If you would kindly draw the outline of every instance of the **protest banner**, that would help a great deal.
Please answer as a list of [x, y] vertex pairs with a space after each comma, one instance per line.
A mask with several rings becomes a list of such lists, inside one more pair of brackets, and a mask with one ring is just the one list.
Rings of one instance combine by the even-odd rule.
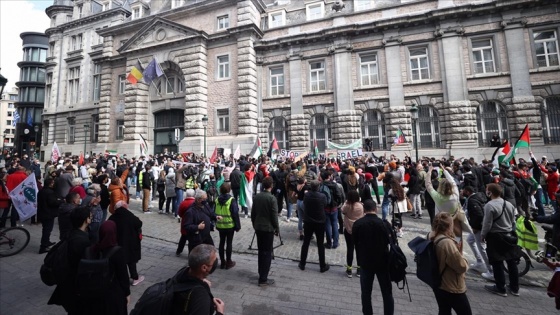
[[37, 213], [37, 195], [38, 191], [36, 179], [34, 172], [23, 181], [15, 188], [9, 192], [9, 195], [13, 205], [16, 209], [18, 213], [20, 218], [20, 223], [30, 218]]

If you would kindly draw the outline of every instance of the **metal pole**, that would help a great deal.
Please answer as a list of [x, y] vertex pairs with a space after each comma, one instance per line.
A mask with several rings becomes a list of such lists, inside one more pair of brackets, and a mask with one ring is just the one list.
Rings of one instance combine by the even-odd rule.
[[84, 150], [83, 154], [85, 158], [86, 153], [87, 139], [88, 129], [89, 125], [88, 127], [84, 126], [85, 128], [85, 133], [84, 146]]
[[416, 162], [417, 164], [419, 160], [418, 151], [418, 135], [416, 125], [417, 122], [415, 118], [413, 121], [414, 136], [416, 160]]
[[207, 126], [205, 126], [204, 129], [204, 158], [206, 158], [207, 148], [207, 138], [206, 140], [207, 134]]

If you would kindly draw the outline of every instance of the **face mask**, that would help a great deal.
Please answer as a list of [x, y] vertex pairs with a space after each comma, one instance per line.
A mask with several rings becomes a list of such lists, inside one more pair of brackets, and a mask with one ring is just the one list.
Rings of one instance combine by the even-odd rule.
[[214, 262], [214, 263], [211, 270], [210, 269], [209, 274], [212, 274], [217, 268], [218, 264], [218, 260], [217, 258]]

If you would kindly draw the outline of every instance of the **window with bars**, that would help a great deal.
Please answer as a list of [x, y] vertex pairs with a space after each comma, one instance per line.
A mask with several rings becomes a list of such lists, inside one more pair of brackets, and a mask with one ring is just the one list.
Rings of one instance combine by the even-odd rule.
[[284, 95], [284, 78], [283, 67], [273, 67], [275, 68], [270, 68], [270, 95], [273, 96]]
[[288, 132], [289, 130], [287, 122], [283, 117], [275, 117], [270, 120], [268, 135], [269, 141], [270, 144], [275, 137], [278, 143], [279, 148], [289, 150], [290, 148], [289, 143]]
[[378, 75], [377, 54], [364, 54], [360, 56], [360, 64], [361, 86], [368, 86], [378, 84]]
[[385, 121], [383, 115], [380, 111], [376, 110], [369, 110], [364, 113], [362, 120], [362, 135], [363, 139], [362, 142], [364, 147], [366, 151], [381, 150], [387, 149], [386, 132], [386, 126]]
[[325, 61], [314, 61], [309, 63], [310, 69], [310, 92], [321, 91], [326, 90], [325, 67]]
[[558, 39], [556, 30], [546, 30], [544, 31], [537, 31], [533, 33], [534, 46], [537, 64], [538, 67], [542, 67], [559, 66]]
[[428, 58], [428, 47], [409, 47], [409, 56], [411, 76], [411, 80], [423, 80], [430, 79], [430, 74]]
[[497, 135], [502, 142], [505, 139], [509, 139], [509, 135], [507, 123], [507, 117], [506, 112], [503, 106], [493, 101], [486, 101], [477, 108], [477, 116], [478, 138], [479, 146], [486, 147], [491, 146], [491, 140], [494, 135]]
[[100, 100], [101, 78], [101, 64], [99, 63], [95, 63], [93, 67], [93, 101], [98, 101]]
[[74, 67], [69, 69], [67, 74], [68, 80], [68, 102], [69, 104], [73, 104], [78, 103], [79, 99], [79, 90], [80, 86], [79, 82], [80, 72], [80, 67], [78, 66], [79, 67]]
[[320, 152], [324, 152], [327, 147], [327, 142], [331, 134], [332, 134], [329, 119], [326, 114], [316, 114], [311, 118], [310, 125], [310, 140], [309, 147], [313, 148], [314, 144], [314, 140], [317, 140], [317, 145]]
[[218, 79], [226, 79], [230, 77], [230, 70], [229, 55], [224, 55], [222, 56], [218, 56], [217, 58], [217, 62], [218, 68], [217, 66], [218, 71], [217, 75]]
[[223, 30], [229, 28], [229, 15], [225, 15], [217, 17], [217, 29], [219, 30]]
[[424, 105], [419, 106], [418, 119], [416, 123], [416, 129], [415, 131], [418, 138], [418, 146], [421, 148], [439, 148], [441, 145], [440, 137], [439, 118], [436, 110], [432, 106]]
[[493, 52], [493, 41], [489, 37], [484, 39], [472, 39], [471, 41], [473, 64], [473, 73], [490, 73], [495, 72], [495, 66]]
[[218, 133], [229, 133], [230, 129], [229, 118], [229, 109], [225, 108], [227, 109], [217, 109], [216, 114], [217, 112], [217, 129]]
[[543, 131], [543, 136], [545, 144], [560, 144], [560, 96], [552, 96], [545, 99], [541, 108], [541, 115]]

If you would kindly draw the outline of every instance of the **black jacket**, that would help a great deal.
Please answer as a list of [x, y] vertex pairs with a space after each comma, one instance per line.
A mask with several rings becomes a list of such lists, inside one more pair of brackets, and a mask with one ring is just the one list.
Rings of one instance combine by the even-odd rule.
[[142, 189], [146, 189], [151, 190], [152, 185], [153, 177], [151, 170], [147, 170], [143, 173], [142, 182]]
[[241, 180], [241, 176], [242, 174], [240, 170], [236, 168], [231, 172], [230, 177], [231, 188], [234, 189], [240, 189]]
[[55, 191], [49, 187], [45, 187], [39, 191], [37, 197], [37, 216], [40, 221], [46, 220], [53, 219], [58, 216], [59, 207], [63, 203], [62, 199], [57, 198]]
[[[214, 212], [210, 209], [207, 203], [203, 204], [203, 207], [198, 207], [195, 201], [191, 206], [186, 212], [185, 217], [185, 221], [183, 225], [187, 232], [187, 237], [189, 242], [189, 246], [191, 245], [195, 246], [199, 244], [208, 243], [204, 241], [211, 239], [210, 231], [211, 233], [211, 221], [216, 221], [216, 216]], [[205, 228], [202, 230], [198, 230], [198, 226], [203, 220], [205, 224]]]
[[416, 195], [420, 193], [420, 185], [419, 181], [418, 172], [416, 171], [410, 171], [409, 175], [410, 175], [408, 183], [408, 187], [409, 189], [407, 193], [409, 195]]
[[[473, 188], [475, 192], [479, 192], [480, 191], [479, 188], [478, 179], [476, 175], [471, 172], [469, 173], [465, 173], [463, 176], [463, 183], [462, 188], [469, 186]], [[484, 191], [483, 189], [481, 192]]]
[[190, 276], [188, 273], [189, 268], [179, 271], [176, 277], [177, 282], [183, 285], [187, 285], [191, 289], [175, 293], [172, 304], [170, 314], [175, 315], [181, 315], [194, 314], [199, 315], [214, 314], [215, 308], [214, 310], [213, 296], [207, 283], [197, 278]]
[[553, 224], [552, 239], [552, 244], [558, 248], [560, 248], [560, 211], [558, 211], [553, 214], [549, 216], [537, 216], [536, 221], [539, 223]]
[[502, 194], [502, 198], [507, 201], [509, 201], [515, 208], [516, 206], [516, 191], [519, 191], [518, 190], [513, 180], [508, 178], [503, 178], [499, 183], [503, 190]]
[[353, 224], [352, 231], [352, 235], [356, 248], [357, 256], [359, 260], [358, 263], [361, 268], [365, 270], [379, 271], [388, 269], [388, 249], [390, 224], [386, 221], [382, 221], [376, 214], [368, 213], [365, 216], [359, 219]]
[[65, 203], [61, 203], [59, 208], [58, 215], [59, 230], [60, 240], [62, 240], [67, 239], [72, 229], [72, 224], [70, 220], [70, 212], [78, 206], [71, 204]]
[[326, 220], [325, 209], [327, 201], [326, 197], [323, 193], [319, 192], [308, 191], [304, 196], [303, 203], [304, 201], [304, 212], [303, 223], [313, 223], [324, 224]]
[[473, 230], [482, 230], [482, 223], [484, 215], [484, 206], [486, 202], [487, 198], [482, 192], [477, 192], [479, 193], [474, 193], [468, 198], [467, 202], [467, 206], [469, 223]]
[[122, 247], [124, 251], [124, 255], [126, 263], [137, 263], [141, 258], [141, 242], [140, 237], [142, 225], [142, 221], [126, 208], [121, 207], [115, 210], [114, 214], [110, 216], [109, 220], [111, 220], [115, 222], [117, 229], [117, 239], [118, 245]]

